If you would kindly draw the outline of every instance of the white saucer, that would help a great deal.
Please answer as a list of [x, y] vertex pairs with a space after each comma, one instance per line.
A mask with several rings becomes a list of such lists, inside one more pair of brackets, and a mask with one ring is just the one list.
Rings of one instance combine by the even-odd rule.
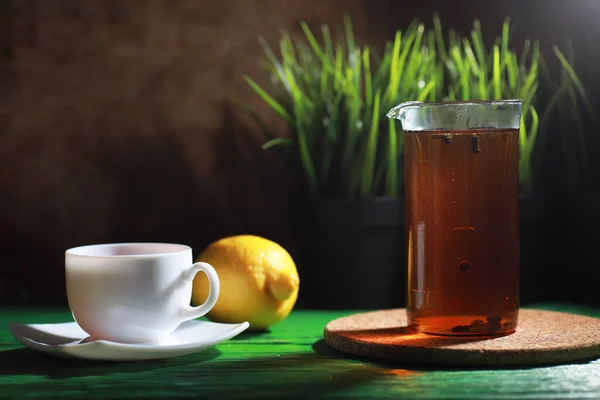
[[167, 341], [159, 344], [128, 344], [99, 340], [90, 340], [88, 334], [80, 328], [76, 322], [49, 324], [22, 324], [13, 322], [8, 324], [9, 330], [18, 341], [29, 348], [56, 356], [96, 360], [115, 361], [126, 361], [168, 358], [194, 353], [209, 348], [234, 337], [249, 327], [248, 321], [238, 324], [226, 324], [195, 320], [183, 322]]

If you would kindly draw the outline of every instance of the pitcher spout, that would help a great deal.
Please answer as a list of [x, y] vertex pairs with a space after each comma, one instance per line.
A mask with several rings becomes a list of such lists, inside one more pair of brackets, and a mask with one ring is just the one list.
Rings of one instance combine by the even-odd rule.
[[408, 102], [404, 102], [392, 108], [386, 115], [389, 118], [394, 118], [400, 120], [402, 124], [403, 123], [405, 116], [405, 115], [404, 111], [410, 106], [419, 105], [423, 104], [423, 102], [415, 101], [410, 101]]

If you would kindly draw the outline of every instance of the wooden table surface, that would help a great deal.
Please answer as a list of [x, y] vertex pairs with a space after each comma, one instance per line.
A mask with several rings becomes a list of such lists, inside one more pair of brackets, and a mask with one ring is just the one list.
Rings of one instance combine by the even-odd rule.
[[[438, 369], [381, 363], [349, 358], [328, 348], [322, 339], [323, 328], [328, 321], [352, 312], [296, 311], [268, 333], [259, 334], [245, 333], [210, 350], [182, 357], [163, 360], [120, 363], [93, 362], [55, 358], [35, 352], [20, 345], [7, 330], [7, 322], [46, 323], [72, 321], [67, 309], [29, 309], [0, 307], [0, 398], [76, 398], [80, 399], [143, 398], [281, 398], [332, 397], [416, 399], [432, 398], [439, 399], [541, 399], [600, 398], [600, 360], [576, 364], [524, 369]], [[600, 317], [600, 310], [574, 306], [545, 304], [537, 307]]]

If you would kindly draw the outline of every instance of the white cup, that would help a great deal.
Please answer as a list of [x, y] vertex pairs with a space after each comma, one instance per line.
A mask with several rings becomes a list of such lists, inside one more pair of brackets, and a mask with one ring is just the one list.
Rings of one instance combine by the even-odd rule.
[[[76, 322], [91, 338], [126, 343], [157, 343], [165, 339], [184, 321], [201, 317], [210, 311], [215, 304], [219, 295], [219, 278], [212, 266], [203, 262], [193, 263], [191, 248], [184, 245], [160, 243], [124, 243], [82, 246], [66, 250], [65, 257], [66, 287], [69, 306]], [[190, 306], [193, 278], [200, 270], [207, 275], [210, 285], [210, 291], [206, 303], [196, 307]]]

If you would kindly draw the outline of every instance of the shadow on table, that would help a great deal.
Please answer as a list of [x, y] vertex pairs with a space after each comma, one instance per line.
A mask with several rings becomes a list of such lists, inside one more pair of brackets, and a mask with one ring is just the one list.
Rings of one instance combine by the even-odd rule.
[[[93, 381], [97, 396], [113, 393], [116, 387], [123, 390], [144, 388], [149, 397], [161, 393], [173, 392], [185, 397], [223, 395], [244, 398], [249, 396], [261, 398], [278, 397], [295, 398], [299, 397], [337, 395], [349, 391], [360, 394], [360, 387], [373, 387], [373, 383], [380, 379], [392, 378], [413, 386], [412, 380], [430, 371], [446, 369], [455, 370], [469, 370], [469, 368], [442, 368], [432, 366], [390, 362], [376, 362], [372, 360], [348, 355], [331, 348], [322, 339], [312, 343], [309, 352], [279, 355], [261, 346], [256, 349], [237, 345], [223, 355], [215, 348], [191, 355], [162, 360], [130, 362], [94, 362], [72, 359], [60, 359], [22, 348], [0, 352], [0, 375], [36, 375], [48, 377], [58, 397], [64, 390], [86, 392]], [[30, 390], [35, 390], [35, 383]]]
[[64, 380], [70, 390], [86, 390], [88, 379], [78, 379], [71, 381], [70, 378], [89, 377], [96, 385], [100, 382], [107, 382], [103, 389], [110, 390], [113, 374], [132, 374], [128, 380], [132, 388], [140, 389], [137, 382], [144, 382], [146, 393], [152, 394], [152, 387], [159, 381], [161, 393], [172, 391], [182, 396], [202, 394], [208, 396], [226, 393], [230, 396], [245, 398], [250, 394], [254, 397], [265, 398], [283, 395], [287, 398], [303, 398], [309, 395], [324, 395], [350, 389], [388, 374], [380, 368], [360, 363], [347, 363], [331, 357], [324, 357], [316, 352], [276, 356], [228, 359], [214, 359], [220, 354], [216, 351], [205, 351], [203, 357], [198, 357], [202, 353], [165, 360], [115, 363], [86, 361], [51, 357], [28, 349], [21, 348], [0, 352], [0, 375], [36, 375], [45, 376], [54, 381], [54, 389], [58, 395], [64, 387], [59, 383]]
[[220, 352], [215, 348], [206, 350], [199, 353], [176, 358], [130, 362], [93, 361], [89, 360], [60, 358], [54, 357], [25, 348], [19, 348], [11, 350], [0, 351], [0, 376], [9, 375], [32, 375], [45, 376], [52, 379], [66, 379], [76, 377], [82, 377], [101, 376], [120, 373], [130, 373], [145, 372], [191, 364], [195, 364], [212, 360], [219, 356]]

